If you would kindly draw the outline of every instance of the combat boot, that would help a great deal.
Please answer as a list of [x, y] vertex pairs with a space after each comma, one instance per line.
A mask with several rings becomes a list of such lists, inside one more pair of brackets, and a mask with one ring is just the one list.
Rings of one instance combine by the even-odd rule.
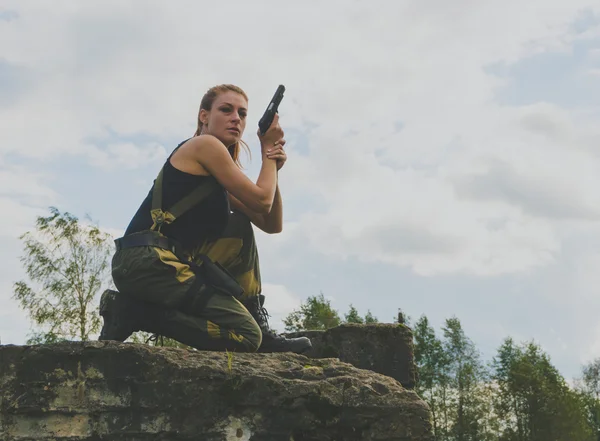
[[160, 334], [165, 322], [165, 311], [161, 306], [142, 301], [126, 294], [111, 290], [106, 290], [101, 297], [99, 311], [104, 321], [99, 340], [110, 340], [123, 342], [130, 337], [133, 332], [140, 331], [144, 331], [152, 333]]
[[262, 342], [257, 352], [261, 353], [274, 352], [291, 352], [300, 354], [308, 351], [312, 348], [312, 344], [309, 338], [305, 337], [291, 338], [287, 338], [278, 334], [270, 329], [268, 322], [268, 313], [264, 306], [264, 295], [260, 295], [248, 300], [245, 305], [248, 310], [259, 326], [262, 332]]

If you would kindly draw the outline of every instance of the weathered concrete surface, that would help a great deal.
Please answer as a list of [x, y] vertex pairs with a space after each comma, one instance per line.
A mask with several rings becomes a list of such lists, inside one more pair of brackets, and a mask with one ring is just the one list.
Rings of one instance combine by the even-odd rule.
[[313, 349], [306, 355], [312, 358], [324, 358], [335, 357], [358, 368], [371, 370], [396, 379], [406, 388], [411, 389], [415, 387], [416, 369], [414, 362], [413, 341], [412, 331], [403, 324], [371, 324], [367, 325], [353, 324], [345, 324], [325, 331], [304, 331], [285, 334], [291, 336], [306, 336], [310, 338], [313, 344]]
[[0, 439], [8, 441], [88, 440], [135, 441], [157, 440], [250, 441], [276, 440], [295, 441], [424, 441], [432, 439], [428, 407], [414, 392], [405, 389], [395, 379], [365, 370], [361, 370], [335, 359], [314, 359], [292, 354], [233, 354], [230, 361], [227, 354], [111, 342], [73, 342], [51, 345], [29, 346], [0, 346]]

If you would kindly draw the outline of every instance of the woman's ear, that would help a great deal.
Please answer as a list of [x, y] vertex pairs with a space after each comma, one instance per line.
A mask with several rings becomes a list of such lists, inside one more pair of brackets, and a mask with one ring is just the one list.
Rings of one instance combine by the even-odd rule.
[[203, 125], [206, 126], [208, 122], [208, 118], [209, 114], [205, 109], [201, 109], [198, 118], [200, 122], [202, 122]]

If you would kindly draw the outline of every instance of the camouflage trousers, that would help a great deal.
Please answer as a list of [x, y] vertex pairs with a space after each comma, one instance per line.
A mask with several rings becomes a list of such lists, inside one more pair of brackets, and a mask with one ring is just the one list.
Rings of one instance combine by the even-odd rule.
[[189, 260], [201, 265], [198, 255], [202, 253], [227, 269], [244, 290], [243, 298], [238, 299], [206, 284], [200, 284], [198, 295], [207, 297], [207, 302], [197, 309], [194, 302], [184, 311], [181, 307], [186, 295], [198, 277], [189, 265], [180, 261], [171, 251], [148, 246], [120, 249], [114, 256], [112, 262], [113, 279], [118, 290], [144, 301], [165, 306], [165, 322], [162, 327], [167, 330], [161, 334], [199, 349], [253, 352], [260, 347], [262, 335], [258, 324], [240, 300], [247, 301], [249, 297], [256, 296], [261, 292], [257, 250], [250, 220], [242, 213], [232, 213], [226, 229], [221, 237], [208, 241], [188, 253]]

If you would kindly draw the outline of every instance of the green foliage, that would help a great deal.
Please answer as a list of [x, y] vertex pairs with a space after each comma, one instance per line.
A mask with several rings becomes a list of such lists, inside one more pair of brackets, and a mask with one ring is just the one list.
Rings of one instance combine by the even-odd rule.
[[231, 374], [232, 374], [233, 357], [233, 353], [228, 351], [226, 351], [227, 359], [228, 373]]
[[307, 299], [305, 303], [301, 304], [300, 309], [291, 313], [283, 320], [286, 331], [319, 330], [325, 330], [339, 325], [341, 322], [338, 312], [331, 307], [330, 301], [325, 299], [322, 292], [318, 297], [312, 296]]
[[403, 324], [410, 327], [411, 326], [412, 318], [404, 313], [402, 309], [398, 307], [397, 313], [398, 314], [394, 317], [393, 322], [399, 324]]
[[30, 335], [26, 342], [26, 344], [30, 345], [49, 344], [57, 343], [62, 341], [66, 341], [67, 339], [60, 336], [51, 331], [45, 332], [34, 331]]
[[417, 391], [428, 403], [431, 409], [434, 434], [436, 440], [448, 440], [483, 441], [495, 439], [493, 435], [495, 422], [491, 414], [491, 402], [489, 398], [492, 393], [487, 380], [487, 375], [474, 344], [465, 334], [459, 320], [455, 318], [448, 319], [442, 329], [443, 339], [438, 338], [427, 317], [423, 315], [415, 324], [413, 328], [415, 361], [418, 371]]
[[582, 368], [582, 377], [578, 382], [578, 391], [585, 410], [587, 421], [592, 430], [596, 435], [595, 440], [600, 441], [600, 358], [597, 358]]
[[342, 323], [368, 324], [372, 324], [379, 323], [378, 319], [374, 316], [372, 314], [370, 310], [368, 310], [364, 317], [365, 318], [361, 317], [357, 309], [351, 304], [350, 304], [348, 312], [344, 315], [344, 319]]
[[448, 369], [449, 364], [441, 342], [435, 335], [435, 331], [430, 325], [427, 317], [423, 315], [416, 323], [413, 329], [415, 362], [418, 372], [418, 380], [416, 384], [416, 391], [429, 405], [432, 415], [432, 420], [435, 439], [441, 439], [442, 434], [447, 433], [446, 426], [447, 412], [445, 412], [445, 398], [448, 393], [449, 382]]
[[532, 342], [516, 345], [509, 337], [500, 347], [492, 365], [494, 369], [493, 377], [498, 386], [498, 392], [494, 398], [495, 409], [504, 426], [499, 438], [502, 441], [544, 441], [548, 440], [565, 441], [575, 440], [582, 441], [594, 440], [591, 427], [586, 419], [585, 405], [581, 395], [569, 388], [564, 379], [551, 363], [549, 358], [538, 345]]
[[444, 340], [443, 344], [445, 368], [451, 393], [447, 404], [447, 413], [452, 417], [447, 429], [452, 439], [470, 441], [489, 439], [488, 425], [485, 419], [489, 411], [489, 407], [484, 399], [482, 388], [487, 384], [487, 373], [483, 366], [479, 353], [474, 344], [465, 334], [459, 319], [454, 317], [447, 319], [443, 328]]
[[[414, 339], [414, 357], [418, 375], [416, 391], [428, 404], [432, 415], [434, 441], [600, 441], [600, 359], [585, 367], [578, 391], [571, 389], [540, 347], [532, 343], [517, 345], [509, 338], [504, 341], [490, 365], [485, 366], [474, 343], [465, 333], [459, 320], [454, 317], [446, 320], [442, 329], [442, 335], [439, 339], [424, 314], [412, 327]], [[285, 319], [286, 330], [291, 331], [315, 329], [327, 329], [342, 323], [337, 313], [322, 294], [317, 297], [309, 297], [307, 301]], [[369, 312], [362, 318], [355, 306], [351, 305], [342, 322], [349, 323], [373, 323], [377, 321]], [[399, 308], [396, 323], [409, 324], [410, 320]]]
[[379, 323], [378, 319], [374, 316], [372, 314], [370, 311], [371, 310], [368, 310], [364, 318], [364, 323], [367, 324], [372, 324]]
[[369, 310], [365, 316], [361, 317], [357, 309], [351, 304], [348, 312], [344, 316], [344, 320], [340, 319], [339, 313], [331, 307], [330, 301], [326, 300], [322, 292], [317, 296], [311, 296], [301, 305], [299, 310], [296, 310], [291, 313], [283, 320], [286, 331], [290, 332], [308, 330], [326, 330], [344, 323], [367, 324], [371, 324], [378, 323], [378, 320]]
[[448, 399], [450, 387], [449, 362], [441, 340], [436, 337], [434, 329], [430, 325], [427, 317], [423, 315], [415, 324], [413, 332], [415, 342], [414, 347], [415, 362], [418, 370], [418, 380], [416, 386], [417, 391], [429, 404], [432, 414], [434, 434], [436, 439], [443, 439], [447, 436], [449, 424], [448, 415]]
[[427, 318], [423, 315], [413, 327], [415, 361], [418, 371], [417, 393], [427, 401], [431, 410], [435, 440], [442, 441], [562, 441], [573, 440], [584, 441], [599, 440], [595, 424], [598, 420], [598, 397], [600, 393], [600, 362], [585, 367], [580, 390], [571, 389], [540, 347], [532, 343], [517, 345], [509, 338], [504, 341], [489, 368], [485, 367], [473, 342], [466, 336], [458, 319], [452, 318], [445, 321], [442, 339], [438, 339]]
[[31, 342], [52, 342], [68, 339], [88, 340], [91, 335], [100, 329], [100, 318], [93, 305], [96, 296], [110, 279], [109, 258], [112, 251], [112, 236], [101, 231], [97, 226], [80, 224], [77, 218], [66, 212], [61, 214], [56, 208], [50, 207], [50, 216], [36, 218], [36, 232], [27, 232], [19, 238], [23, 241], [25, 254], [20, 259], [24, 266], [29, 281], [19, 281], [14, 284], [14, 298], [27, 313], [38, 328], [30, 339]]
[[359, 314], [356, 308], [351, 304], [348, 313], [345, 314], [345, 322], [347, 323], [351, 323], [364, 324], [366, 320], [362, 318]]

